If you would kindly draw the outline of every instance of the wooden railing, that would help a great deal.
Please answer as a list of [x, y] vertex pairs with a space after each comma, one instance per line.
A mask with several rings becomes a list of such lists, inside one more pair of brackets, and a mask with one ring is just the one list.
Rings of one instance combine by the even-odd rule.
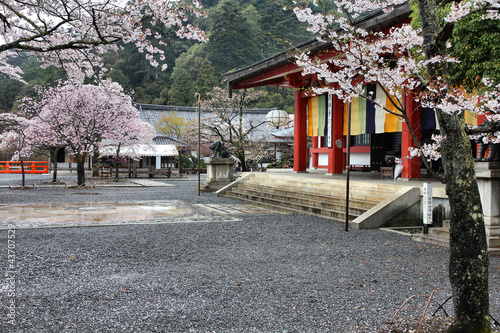
[[[48, 173], [49, 163], [48, 161], [23, 161], [24, 174], [37, 174]], [[21, 166], [21, 161], [0, 161], [0, 174], [4, 173], [9, 174], [13, 174], [22, 173]]]

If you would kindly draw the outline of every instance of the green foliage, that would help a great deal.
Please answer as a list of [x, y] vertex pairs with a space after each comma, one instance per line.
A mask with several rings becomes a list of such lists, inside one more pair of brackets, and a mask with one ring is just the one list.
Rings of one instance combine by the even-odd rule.
[[168, 94], [169, 96], [169, 104], [177, 106], [190, 106], [194, 105], [195, 99], [194, 95], [195, 91], [192, 78], [188, 71], [181, 67], [178, 71], [174, 72], [174, 80], [171, 88]]
[[214, 67], [217, 73], [223, 73], [252, 63], [260, 59], [260, 52], [257, 46], [257, 37], [250, 24], [247, 19], [243, 16], [241, 8], [234, 0], [221, 0], [217, 6], [209, 10], [209, 14], [208, 21], [210, 25], [209, 34], [210, 40], [207, 45], [208, 54], [208, 58]]
[[194, 165], [190, 158], [189, 157], [185, 155], [181, 155], [181, 169], [189, 169], [193, 167]]
[[196, 92], [200, 94], [201, 99], [205, 99], [208, 92], [212, 91], [213, 87], [218, 85], [218, 81], [213, 67], [210, 63], [208, 59], [205, 58], [200, 65], [196, 76], [195, 87]]
[[294, 103], [293, 96], [294, 90], [290, 89], [275, 87], [263, 87], [258, 89], [266, 92], [267, 93], [252, 106], [258, 108], [271, 108], [275, 107], [279, 109], [284, 110], [293, 115], [294, 107]]
[[22, 83], [14, 80], [9, 80], [1, 77], [0, 82], [0, 112], [4, 112], [12, 110], [16, 97], [22, 89], [23, 85]]
[[500, 83], [500, 20], [481, 20], [482, 13], [475, 13], [462, 20], [455, 26], [452, 38], [451, 37], [452, 50], [451, 54], [461, 60], [459, 64], [450, 64], [450, 70], [452, 83], [462, 86], [469, 90], [473, 90], [481, 85], [481, 77], [487, 77], [493, 80], [496, 85]]
[[276, 168], [287, 168], [291, 165], [291, 161], [290, 163], [292, 156], [289, 154], [282, 154], [280, 158], [276, 163]]
[[122, 69], [115, 68], [117, 69], [113, 69], [104, 75], [104, 78], [108, 78], [115, 82], [119, 83], [124, 89], [126, 91], [130, 90], [132, 87], [129, 79], [124, 73]]
[[[461, 20], [454, 26], [452, 35], [449, 41], [451, 45], [450, 51], [450, 55], [458, 59], [461, 63], [451, 63], [449, 66], [450, 80], [452, 84], [463, 87], [470, 91], [480, 88], [482, 78], [487, 77], [493, 80], [496, 85], [500, 83], [500, 20], [481, 20], [483, 12], [476, 12]], [[412, 2], [413, 11], [411, 24], [415, 28], [420, 28], [420, 21], [416, 1]], [[438, 18], [439, 16], [441, 27], [445, 26], [444, 18], [449, 12], [450, 4], [445, 4], [439, 8]]]

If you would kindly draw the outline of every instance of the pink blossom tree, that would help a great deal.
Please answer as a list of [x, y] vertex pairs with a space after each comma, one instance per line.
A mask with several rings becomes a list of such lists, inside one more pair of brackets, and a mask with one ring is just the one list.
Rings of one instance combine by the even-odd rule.
[[[0, 3], [0, 33], [2, 37], [0, 44], [0, 73], [21, 80], [21, 70], [8, 64], [7, 59], [19, 52], [28, 52], [36, 54], [44, 65], [52, 65], [63, 66], [71, 79], [82, 82], [85, 76], [92, 76], [98, 71], [105, 71], [101, 64], [100, 56], [109, 50], [117, 49], [117, 42], [130, 43], [135, 45], [139, 52], [143, 53], [153, 66], [158, 66], [165, 58], [164, 53], [159, 47], [173, 36], [201, 41], [205, 39], [203, 32], [189, 23], [189, 18], [204, 16], [200, 4], [195, 0], [191, 2], [184, 1], [152, 0], [123, 1], [119, 0], [94, 1], [62, 0], [49, 1], [42, 0], [5, 0]], [[152, 25], [154, 29], [147, 27]]]
[[39, 88], [37, 98], [24, 98], [18, 108], [30, 119], [30, 145], [35, 146], [42, 144], [65, 144], [71, 154], [75, 156], [77, 164], [77, 185], [85, 185], [85, 174], [84, 165], [86, 157], [93, 154], [95, 149], [102, 147], [102, 142], [112, 142], [118, 145], [129, 145], [143, 140], [152, 139], [152, 130], [150, 125], [142, 122], [138, 111], [132, 104], [131, 97], [125, 94], [119, 84], [104, 80], [99, 86], [85, 85], [60, 84], [54, 87], [44, 88]]
[[144, 122], [138, 117], [135, 117], [130, 119], [127, 123], [123, 124], [121, 129], [124, 135], [120, 138], [102, 140], [99, 144], [102, 150], [100, 153], [104, 152], [103, 154], [114, 158], [117, 162], [114, 179], [115, 181], [119, 181], [119, 175], [118, 162], [124, 160], [124, 156], [130, 159], [135, 159], [140, 158], [140, 152], [145, 148], [149, 149], [154, 151], [155, 148], [153, 140], [156, 135], [155, 129], [150, 123]]
[[0, 127], [4, 130], [0, 134], [0, 151], [6, 152], [7, 154], [12, 156], [12, 161], [20, 161], [22, 180], [21, 186], [25, 188], [25, 175], [23, 162], [25, 157], [29, 156], [29, 150], [27, 149], [28, 143], [28, 137], [26, 131], [29, 125], [28, 120], [24, 117], [9, 113], [2, 113], [0, 116]]
[[[491, 332], [489, 320], [488, 271], [488, 254], [484, 221], [470, 143], [471, 135], [487, 135], [494, 143], [500, 140], [499, 98], [500, 86], [495, 86], [485, 80], [483, 90], [465, 94], [464, 89], [451, 88], [448, 77], [448, 63], [454, 61], [448, 54], [447, 43], [456, 22], [473, 11], [483, 10], [483, 19], [498, 19], [500, 6], [497, 0], [474, 0], [451, 5], [444, 26], [440, 25], [437, 6], [434, 0], [416, 0], [421, 29], [414, 29], [410, 24], [403, 24], [384, 31], [365, 29], [358, 19], [364, 13], [369, 11], [392, 12], [397, 5], [404, 6], [406, 1], [400, 0], [334, 0], [338, 12], [319, 13], [298, 5], [294, 0], [294, 10], [300, 20], [309, 23], [309, 30], [321, 36], [320, 40], [330, 43], [338, 55], [325, 60], [305, 53], [297, 55], [297, 63], [302, 66], [305, 74], [314, 74], [325, 86], [312, 89], [317, 93], [332, 92], [347, 103], [356, 96], [371, 101], [378, 108], [401, 117], [406, 123], [413, 138], [415, 147], [407, 156], [421, 155], [425, 163], [431, 158], [442, 158], [444, 170], [442, 180], [445, 184], [451, 207], [450, 248], [450, 262], [449, 271], [453, 294], [455, 317], [450, 332]], [[441, 134], [433, 145], [422, 145], [412, 128], [419, 124], [413, 124], [407, 106], [415, 101], [435, 109], [440, 127]], [[487, 121], [481, 126], [470, 128], [463, 122], [465, 110], [474, 111], [486, 115]], [[377, 88], [377, 97], [372, 96], [363, 86], [367, 84], [375, 84]], [[391, 108], [379, 102], [378, 95], [391, 99]]]

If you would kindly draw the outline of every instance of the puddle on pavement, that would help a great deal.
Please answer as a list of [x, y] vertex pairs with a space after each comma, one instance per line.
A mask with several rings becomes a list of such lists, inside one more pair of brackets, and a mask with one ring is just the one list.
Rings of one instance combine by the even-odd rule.
[[40, 204], [36, 205], [25, 205], [0, 207], [0, 229], [5, 229], [10, 223], [18, 228], [59, 227], [95, 225], [107, 225], [153, 223], [172, 223], [226, 221], [238, 221], [232, 217], [222, 216], [198, 207], [192, 206], [180, 201], [165, 201], [97, 203]]

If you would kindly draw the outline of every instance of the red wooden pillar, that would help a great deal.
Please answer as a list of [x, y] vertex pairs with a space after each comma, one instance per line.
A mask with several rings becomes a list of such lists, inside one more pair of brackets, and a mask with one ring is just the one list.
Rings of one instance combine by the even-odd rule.
[[[319, 153], [312, 153], [312, 158], [311, 156], [312, 163], [311, 167], [316, 169], [318, 166]], [[315, 149], [319, 147], [318, 141], [318, 137], [317, 136], [313, 136], [312, 139], [312, 149]]]
[[297, 89], [294, 94], [294, 172], [305, 172], [307, 168], [307, 111], [306, 107], [307, 105], [307, 99], [301, 96], [301, 91]]
[[418, 139], [421, 137], [421, 128], [420, 124], [421, 120], [421, 108], [419, 103], [415, 99], [415, 94], [411, 92], [406, 94], [406, 101], [407, 113], [410, 120], [410, 125], [403, 121], [402, 132], [401, 156], [403, 160], [403, 170], [400, 178], [413, 179], [420, 178], [420, 158], [416, 157], [409, 159], [404, 158], [409, 155], [408, 147], [416, 147], [411, 136], [408, 125], [412, 127]]
[[336, 96], [338, 95], [333, 94], [332, 99], [332, 142], [332, 146], [328, 153], [328, 174], [341, 174], [343, 170], [343, 149], [342, 145], [343, 135], [343, 102]]

